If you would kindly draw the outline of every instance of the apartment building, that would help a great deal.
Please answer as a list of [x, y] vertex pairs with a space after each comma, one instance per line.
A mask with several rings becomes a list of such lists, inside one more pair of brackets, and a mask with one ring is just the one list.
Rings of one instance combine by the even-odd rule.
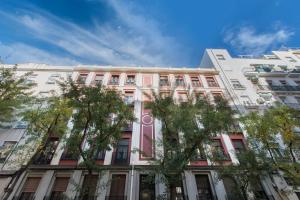
[[[18, 64], [17, 69], [17, 76], [30, 71], [34, 71], [29, 81], [35, 82], [37, 86], [34, 90], [34, 94], [41, 97], [47, 97], [53, 92], [59, 92], [59, 86], [55, 80], [71, 78], [75, 80], [80, 80], [82, 84], [90, 85], [96, 82], [101, 82], [104, 86], [114, 88], [123, 94], [125, 102], [132, 106], [137, 120], [129, 127], [125, 128], [117, 147], [110, 151], [99, 152], [96, 157], [97, 163], [104, 167], [100, 174], [93, 174], [93, 178], [86, 179], [87, 171], [78, 165], [81, 159], [68, 154], [63, 148], [63, 142], [54, 137], [47, 142], [48, 147], [45, 155], [36, 158], [33, 164], [29, 167], [29, 171], [20, 177], [9, 199], [59, 199], [60, 195], [64, 194], [71, 199], [77, 199], [81, 192], [75, 188], [91, 180], [95, 187], [93, 191], [93, 199], [124, 200], [149, 200], [165, 194], [165, 187], [159, 176], [155, 175], [155, 180], [152, 185], [146, 182], [147, 172], [143, 170], [156, 155], [155, 151], [160, 148], [151, 143], [157, 139], [161, 138], [161, 123], [152, 117], [150, 111], [144, 108], [144, 103], [150, 100], [145, 93], [149, 93], [153, 90], [157, 92], [166, 93], [174, 89], [174, 98], [180, 101], [185, 101], [189, 95], [194, 93], [207, 96], [212, 99], [218, 95], [227, 96], [225, 87], [218, 71], [212, 68], [185, 68], [139, 67], [86, 66], [51, 66], [40, 64]], [[212, 162], [204, 156], [206, 152], [189, 165], [189, 169], [184, 172], [182, 183], [178, 183], [175, 193], [177, 199], [201, 200], [206, 199], [230, 199], [230, 192], [235, 183], [232, 179], [217, 180], [215, 172], [212, 168]], [[0, 195], [3, 195], [12, 174], [20, 167], [17, 163], [11, 162], [15, 156], [12, 149], [24, 142], [26, 124], [20, 121], [11, 129], [0, 130], [1, 159], [0, 184]], [[222, 134], [215, 138], [212, 145], [224, 153], [227, 162], [238, 163], [236, 154], [245, 146], [244, 135], [238, 130], [233, 130], [232, 134]], [[254, 195], [258, 195], [265, 198], [272, 198], [274, 191], [263, 182]], [[134, 149], [139, 149], [145, 153], [141, 154]], [[9, 64], [4, 67], [14, 67]]]
[[[255, 56], [247, 55], [236, 57], [232, 57], [226, 49], [207, 49], [205, 52], [201, 61], [200, 67], [210, 67], [219, 71], [220, 78], [225, 87], [230, 95], [231, 99], [241, 114], [244, 114], [253, 111], [258, 112], [268, 108], [277, 104], [286, 104], [286, 105], [296, 109], [300, 108], [300, 49], [291, 49], [274, 51], [269, 55]], [[292, 189], [293, 186], [281, 177], [277, 181], [277, 188], [283, 190], [288, 188]], [[277, 144], [273, 144], [278, 147], [273, 150], [279, 157], [283, 157], [282, 149], [284, 145], [281, 138], [279, 136], [278, 139]], [[295, 193], [289, 193], [289, 199], [295, 199], [300, 198], [300, 187]], [[299, 145], [294, 150], [294, 154], [297, 155], [298, 163], [300, 160], [300, 133], [299, 135]]]

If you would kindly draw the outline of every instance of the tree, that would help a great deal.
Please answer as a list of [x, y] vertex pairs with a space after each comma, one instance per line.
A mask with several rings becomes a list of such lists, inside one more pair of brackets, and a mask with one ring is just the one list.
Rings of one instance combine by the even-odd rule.
[[190, 97], [187, 102], [178, 103], [174, 101], [172, 94], [168, 96], [163, 96], [153, 92], [152, 95], [154, 100], [146, 104], [147, 108], [151, 109], [153, 117], [161, 121], [162, 127], [162, 141], [156, 141], [157, 144], [162, 146], [163, 151], [157, 153], [157, 159], [151, 162], [154, 166], [154, 171], [159, 174], [161, 174], [162, 180], [167, 185], [167, 193], [170, 199], [175, 199], [174, 193], [176, 185], [181, 182], [182, 174], [189, 164], [189, 163], [193, 161], [197, 155], [198, 150], [203, 148], [203, 146], [210, 143], [211, 139], [224, 131], [229, 130], [232, 125], [234, 112], [229, 106], [226, 100], [222, 98], [216, 98], [215, 103], [211, 103], [207, 98], [195, 97]]
[[286, 106], [281, 106], [271, 109], [271, 114], [272, 114], [276, 130], [282, 137], [284, 144], [287, 146], [288, 150], [293, 162], [297, 162], [295, 156], [293, 152], [294, 145], [297, 140], [299, 137], [295, 132], [296, 128], [300, 128], [300, 111], [298, 110], [293, 109]]
[[[86, 86], [70, 80], [70, 81], [61, 84], [63, 93], [63, 97], [69, 100], [69, 106], [73, 108], [72, 120], [73, 126], [69, 137], [66, 141], [66, 147], [68, 152], [79, 155], [84, 160], [80, 164], [86, 167], [89, 176], [91, 176], [93, 172], [98, 172], [102, 169], [97, 164], [95, 159], [94, 159], [97, 152], [109, 150], [116, 145], [121, 136], [123, 129], [134, 120], [133, 112], [130, 106], [125, 104], [121, 96], [117, 91], [108, 88], [104, 88], [100, 83], [94, 86]], [[89, 185], [84, 185], [82, 189], [83, 193], [85, 193], [80, 195], [89, 195], [90, 187]], [[81, 198], [86, 198], [82, 196]]]
[[67, 124], [70, 118], [72, 112], [72, 108], [68, 104], [67, 100], [63, 99], [59, 97], [51, 97], [48, 99], [35, 99], [35, 101], [31, 102], [31, 109], [25, 112], [23, 120], [26, 121], [28, 125], [26, 130], [25, 141], [21, 144], [14, 150], [16, 156], [10, 161], [14, 165], [19, 164], [20, 168], [13, 175], [6, 189], [6, 193], [3, 199], [7, 199], [11, 195], [12, 191], [16, 184], [18, 179], [28, 168], [31, 165], [38, 159], [45, 159], [48, 155], [47, 148], [49, 137], [56, 137], [61, 139], [66, 132], [67, 128]]
[[284, 172], [284, 176], [290, 180], [294, 186], [300, 185], [300, 164], [297, 162], [293, 151], [296, 145], [297, 140], [299, 144], [300, 137], [297, 134], [295, 129], [300, 128], [300, 111], [290, 108], [286, 106], [280, 106], [275, 108], [271, 109], [271, 112], [274, 117], [274, 123], [276, 127], [276, 131], [280, 134], [285, 145], [290, 158], [291, 158], [292, 162], [286, 162], [286, 160], [279, 160], [278, 165], [278, 169]]
[[12, 122], [19, 116], [20, 116], [22, 111], [23, 111], [24, 105], [28, 101], [31, 94], [31, 90], [35, 84], [29, 81], [29, 76], [33, 73], [31, 72], [26, 73], [18, 77], [16, 75], [16, 67], [12, 68], [7, 68], [1, 67], [0, 70], [0, 128], [8, 126]]
[[[293, 151], [294, 144], [298, 136], [296, 135], [295, 130], [299, 125], [299, 111], [290, 108], [285, 106], [280, 106], [269, 109], [260, 114], [256, 113], [251, 113], [243, 117], [242, 121], [249, 136], [248, 140], [251, 144], [251, 148], [257, 148], [256, 155], [258, 151], [259, 152], [268, 152], [271, 158], [272, 165], [270, 165], [270, 169], [274, 172], [279, 171], [283, 172], [286, 177], [296, 184], [300, 183], [299, 176], [300, 178], [300, 167], [298, 162], [297, 164]], [[288, 150], [286, 154], [282, 155], [282, 151], [276, 143], [280, 134], [286, 147], [286, 148], [282, 150]], [[273, 148], [277, 149], [278, 153], [274, 154]], [[273, 176], [270, 173], [271, 181]], [[269, 159], [265, 158], [266, 163]], [[277, 194], [281, 195], [280, 190]]]
[[245, 130], [246, 130], [248, 135], [248, 139], [253, 146], [253, 148], [257, 148], [262, 147], [260, 148], [264, 151], [268, 151], [274, 164], [276, 161], [272, 151], [271, 150], [272, 145], [276, 142], [277, 138], [276, 137], [277, 132], [276, 131], [276, 126], [274, 123], [274, 117], [271, 111], [270, 110], [266, 110], [266, 111], [261, 114], [260, 114], [256, 112], [252, 112], [245, 116], [240, 119], [244, 126]]

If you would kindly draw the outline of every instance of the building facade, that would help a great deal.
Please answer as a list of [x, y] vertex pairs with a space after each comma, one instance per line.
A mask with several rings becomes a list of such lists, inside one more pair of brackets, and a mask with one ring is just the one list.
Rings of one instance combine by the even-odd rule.
[[[165, 194], [165, 188], [162, 182], [156, 181], [151, 185], [145, 182], [148, 173], [142, 167], [149, 165], [149, 159], [155, 159], [155, 151], [160, 148], [154, 146], [151, 141], [161, 138], [161, 126], [159, 121], [152, 118], [150, 111], [144, 108], [144, 103], [150, 100], [145, 93], [149, 93], [153, 90], [162, 93], [169, 92], [175, 88], [174, 98], [180, 101], [185, 101], [191, 93], [195, 93], [213, 98], [217, 95], [225, 95], [225, 89], [216, 70], [205, 68], [201, 69], [183, 68], [112, 67], [98, 66], [79, 66], [73, 67], [38, 65], [40, 64], [26, 64], [17, 66], [17, 76], [30, 71], [34, 71], [29, 81], [35, 82], [37, 85], [34, 91], [35, 96], [45, 97], [50, 95], [54, 91], [59, 91], [59, 87], [56, 82], [57, 79], [65, 79], [69, 77], [75, 80], [80, 79], [85, 85], [90, 85], [96, 82], [100, 82], [107, 87], [115, 88], [123, 94], [125, 102], [133, 106], [136, 119], [132, 126], [125, 130], [116, 148], [105, 152], [99, 152], [96, 159], [99, 165], [103, 165], [103, 172], [94, 175], [92, 180], [95, 186], [94, 191], [94, 199], [131, 199], [152, 199]], [[57, 199], [62, 193], [71, 199], [75, 199], [81, 194], [75, 187], [85, 184], [87, 171], [77, 166], [81, 158], [75, 158], [64, 152], [63, 143], [54, 138], [50, 138], [47, 156], [37, 158], [27, 173], [22, 174], [9, 199]], [[228, 195], [226, 191], [226, 183], [216, 179], [215, 171], [210, 168], [211, 162], [203, 157], [190, 164], [190, 170], [187, 170], [183, 176], [183, 182], [178, 184], [175, 191], [178, 199], [226, 199]], [[20, 120], [13, 129], [1, 130], [0, 138], [2, 147], [1, 160], [0, 192], [2, 196], [11, 176], [20, 166], [16, 163], [9, 162], [16, 156], [9, 151], [23, 142], [26, 126]], [[243, 143], [243, 134], [231, 135], [224, 134], [214, 139], [214, 144], [223, 151], [227, 158], [228, 162], [237, 162], [234, 146], [235, 143]], [[144, 152], [143, 155], [133, 150], [138, 148]], [[159, 174], [154, 178], [159, 181]], [[229, 179], [227, 184], [231, 184]]]
[[[246, 55], [248, 56], [232, 57], [226, 49], [207, 49], [204, 54], [200, 66], [212, 67], [217, 70], [224, 85], [230, 95], [232, 101], [241, 114], [244, 114], [250, 112], [258, 112], [278, 104], [284, 104], [295, 109], [300, 109], [300, 49], [291, 49], [274, 51], [269, 55], [264, 55], [257, 57]], [[292, 185], [282, 177], [276, 177], [276, 187], [280, 190], [293, 190], [294, 188], [295, 193], [292, 192], [287, 196], [291, 199], [295, 199], [299, 198], [300, 188]], [[278, 139], [276, 144], [274, 144], [274, 154], [278, 156], [281, 160], [284, 156], [282, 151], [285, 147], [280, 136], [278, 134]], [[298, 163], [300, 160], [300, 133], [299, 136], [293, 151]], [[299, 130], [295, 130], [295, 132], [299, 132]]]
[[[93, 174], [92, 178], [86, 179], [87, 171], [79, 166], [80, 158], [75, 158], [65, 152], [63, 148], [64, 144], [56, 138], [51, 138], [48, 142], [47, 156], [36, 159], [27, 172], [22, 174], [13, 190], [12, 194], [8, 199], [33, 199], [37, 200], [50, 199], [59, 199], [62, 193], [70, 199], [76, 199], [80, 196], [80, 192], [77, 188], [89, 181], [95, 186], [93, 192], [93, 199], [102, 200], [148, 200], [164, 195], [166, 191], [164, 183], [160, 181], [159, 175], [155, 175], [155, 180], [152, 185], [145, 181], [147, 177], [147, 168], [150, 159], [155, 159], [156, 153], [160, 147], [156, 146], [150, 142], [161, 138], [161, 123], [152, 117], [150, 111], [144, 108], [144, 103], [150, 100], [145, 93], [149, 93], [153, 90], [162, 93], [168, 93], [174, 89], [174, 98], [179, 101], [185, 101], [192, 94], [198, 94], [206, 96], [213, 100], [214, 96], [222, 95], [229, 98], [230, 104], [241, 112], [268, 107], [268, 103], [272, 104], [279, 98], [274, 91], [269, 91], [270, 87], [263, 91], [269, 100], [260, 104], [261, 95], [254, 87], [253, 80], [261, 79], [260, 74], [253, 79], [247, 75], [241, 66], [248, 67], [247, 73], [254, 73], [250, 69], [253, 59], [233, 59], [226, 50], [207, 50], [201, 62], [201, 68], [114, 67], [108, 66], [51, 66], [40, 64], [17, 64], [17, 76], [30, 71], [34, 71], [29, 81], [35, 82], [37, 85], [34, 90], [34, 96], [47, 97], [53, 92], [59, 92], [59, 87], [56, 80], [71, 78], [75, 80], [81, 80], [83, 84], [90, 85], [100, 82], [107, 87], [114, 88], [121, 92], [125, 102], [132, 106], [136, 120], [131, 126], [124, 130], [122, 137], [117, 146], [110, 151], [100, 152], [95, 159], [99, 165], [104, 166], [100, 174]], [[204, 200], [217, 199], [221, 200], [232, 199], [232, 188], [235, 183], [230, 179], [218, 180], [211, 161], [206, 156], [201, 156], [189, 165], [175, 191], [177, 199]], [[12, 174], [21, 167], [12, 161], [15, 157], [13, 149], [20, 144], [24, 143], [26, 125], [20, 121], [15, 124], [13, 128], [0, 130], [1, 159], [0, 184], [0, 194], [2, 198]], [[246, 145], [244, 133], [238, 128], [229, 133], [220, 135], [214, 139], [212, 145], [221, 150], [229, 163], [238, 163], [237, 154]], [[263, 180], [251, 196], [261, 199], [281, 199], [277, 194], [270, 180]], [[296, 63], [288, 65], [286, 60], [268, 58], [255, 60], [254, 64], [287, 65], [288, 70], [296, 68]], [[278, 178], [279, 186], [284, 187], [288, 184], [282, 179]], [[297, 199], [296, 193], [291, 193], [287, 199]], [[261, 77], [265, 82], [261, 85], [268, 86], [264, 76]], [[142, 155], [134, 149], [139, 149], [144, 152]], [[3, 67], [14, 67], [9, 64]], [[206, 154], [210, 149], [204, 149]], [[252, 69], [256, 69], [254, 65]], [[286, 74], [286, 78], [290, 75]]]

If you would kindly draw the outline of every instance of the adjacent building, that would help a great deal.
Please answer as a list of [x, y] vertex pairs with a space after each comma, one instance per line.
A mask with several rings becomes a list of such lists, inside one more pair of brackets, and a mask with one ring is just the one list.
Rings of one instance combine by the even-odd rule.
[[[227, 90], [232, 101], [241, 114], [243, 114], [254, 111], [254, 112], [258, 112], [278, 104], [283, 104], [296, 109], [300, 108], [300, 49], [290, 49], [274, 51], [269, 55], [255, 56], [247, 55], [236, 57], [232, 57], [226, 49], [207, 49], [204, 54], [200, 66], [203, 67], [210, 67], [216, 69], [219, 73], [222, 82]], [[274, 146], [273, 153], [281, 160], [284, 156], [282, 151], [284, 145], [280, 137], [278, 135], [278, 141]], [[285, 181], [282, 176], [282, 180], [277, 181], [277, 186], [279, 190], [292, 189], [294, 185], [289, 185], [289, 181]], [[298, 163], [300, 160], [300, 133], [299, 136], [298, 146], [295, 146], [294, 150]], [[289, 199], [297, 199], [296, 195], [300, 196], [300, 188], [298, 187], [295, 194], [290, 192]], [[295, 132], [299, 132], [299, 130], [295, 130]]]

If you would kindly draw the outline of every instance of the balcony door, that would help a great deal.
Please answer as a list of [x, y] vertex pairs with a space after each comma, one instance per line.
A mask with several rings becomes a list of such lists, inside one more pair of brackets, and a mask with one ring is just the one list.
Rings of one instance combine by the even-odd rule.
[[142, 174], [144, 175], [140, 175], [140, 183], [139, 200], [155, 200], [155, 177], [150, 175]]
[[116, 150], [115, 158], [115, 162], [113, 163], [118, 164], [126, 164], [124, 165], [128, 164], [128, 160], [129, 154], [128, 155], [129, 147], [129, 139], [121, 139], [118, 143]]
[[126, 198], [125, 194], [126, 178], [126, 174], [113, 174], [112, 177], [110, 190], [110, 194], [108, 198], [106, 199], [111, 200], [125, 200]]
[[34, 198], [35, 193], [37, 189], [41, 179], [40, 177], [28, 177], [23, 187], [22, 192], [19, 198], [17, 199], [22, 200], [33, 200]]
[[202, 174], [196, 174], [195, 176], [197, 187], [197, 200], [213, 200], [212, 190], [210, 184], [209, 178], [208, 175]]

